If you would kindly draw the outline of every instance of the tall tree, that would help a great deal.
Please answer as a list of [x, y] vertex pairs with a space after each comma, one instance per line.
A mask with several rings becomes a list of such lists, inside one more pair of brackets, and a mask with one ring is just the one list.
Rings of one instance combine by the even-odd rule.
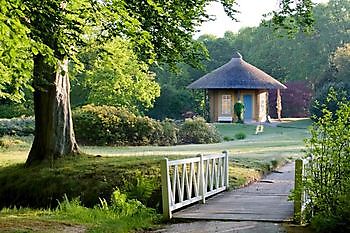
[[155, 74], [149, 71], [149, 67], [146, 63], [139, 60], [126, 40], [118, 37], [101, 46], [90, 48], [90, 47], [78, 55], [80, 61], [84, 62], [84, 71], [80, 71], [73, 68], [71, 71], [72, 91], [71, 96], [72, 105], [74, 106], [87, 104], [106, 105], [121, 107], [125, 107], [136, 113], [152, 107], [155, 99], [159, 96], [160, 90], [159, 84], [155, 80]]
[[[15, 90], [20, 90], [21, 77], [31, 78], [25, 71], [31, 70], [25, 66], [29, 60], [33, 61], [32, 85], [34, 89], [35, 137], [26, 164], [31, 165], [34, 161], [52, 160], [65, 155], [75, 154], [79, 152], [74, 136], [71, 114], [69, 94], [70, 90], [68, 64], [69, 59], [76, 59], [76, 52], [88, 43], [102, 43], [109, 40], [117, 35], [129, 39], [141, 59], [150, 63], [156, 60], [170, 63], [185, 61], [195, 65], [202, 48], [200, 43], [192, 43], [192, 34], [198, 25], [209, 18], [205, 11], [205, 7], [211, 0], [184, 1], [170, 0], [165, 2], [160, 0], [59, 0], [0, 0], [0, 23], [1, 31], [0, 44], [8, 46], [10, 51], [1, 51], [1, 65], [4, 71], [2, 75], [8, 75], [5, 84], [13, 84]], [[305, 17], [306, 25], [310, 15], [303, 15], [303, 11], [310, 9], [309, 0], [299, 1], [295, 0], [297, 9], [288, 13]], [[233, 17], [236, 12], [234, 5], [235, 0], [220, 0], [228, 14]], [[291, 0], [282, 0], [282, 6], [290, 5]], [[19, 77], [16, 71], [24, 75]], [[281, 14], [289, 14], [283, 10]], [[18, 63], [16, 57], [21, 58]]]

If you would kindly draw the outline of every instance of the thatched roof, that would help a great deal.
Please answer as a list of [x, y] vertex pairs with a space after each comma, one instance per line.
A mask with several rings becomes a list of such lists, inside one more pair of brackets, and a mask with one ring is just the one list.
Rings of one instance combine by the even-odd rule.
[[241, 55], [237, 52], [235, 52], [232, 59], [227, 63], [197, 80], [188, 86], [188, 88], [193, 89], [287, 89], [284, 85], [272, 77], [261, 70], [248, 63], [243, 60]]

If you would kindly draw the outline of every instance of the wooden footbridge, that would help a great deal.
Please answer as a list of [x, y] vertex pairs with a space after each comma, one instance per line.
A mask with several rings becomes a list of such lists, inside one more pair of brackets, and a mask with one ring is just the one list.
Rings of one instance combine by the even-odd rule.
[[[294, 203], [288, 200], [289, 193], [294, 187], [295, 171], [295, 167], [294, 163], [290, 163], [266, 176], [265, 178], [246, 187], [231, 191], [221, 192], [227, 190], [228, 184], [228, 156], [225, 151], [222, 155], [213, 155], [205, 156], [201, 155], [195, 158], [172, 161], [164, 160], [162, 163], [162, 182], [163, 210], [165, 218], [173, 218], [185, 220], [213, 220], [236, 221], [249, 221], [282, 222], [291, 221], [294, 214]], [[301, 203], [295, 203], [298, 207]], [[301, 174], [299, 170], [296, 172]]]

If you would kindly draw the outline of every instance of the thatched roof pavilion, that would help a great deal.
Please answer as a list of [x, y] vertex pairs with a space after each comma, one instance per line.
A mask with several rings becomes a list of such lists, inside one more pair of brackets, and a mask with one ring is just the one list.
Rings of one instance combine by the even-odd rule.
[[286, 89], [286, 86], [282, 84], [278, 81], [272, 77], [261, 70], [243, 60], [241, 54], [237, 52], [234, 52], [232, 59], [227, 63], [197, 80], [188, 86], [188, 88], [193, 89]]
[[266, 119], [267, 111], [267, 89], [286, 89], [286, 86], [256, 67], [244, 61], [240, 53], [234, 52], [232, 59], [227, 63], [197, 80], [189, 85], [188, 88], [193, 89], [203, 89], [208, 91], [210, 107], [210, 113], [211, 121], [231, 121], [234, 119], [233, 108], [234, 102], [243, 101], [246, 109], [245, 118], [251, 120], [262, 121]]

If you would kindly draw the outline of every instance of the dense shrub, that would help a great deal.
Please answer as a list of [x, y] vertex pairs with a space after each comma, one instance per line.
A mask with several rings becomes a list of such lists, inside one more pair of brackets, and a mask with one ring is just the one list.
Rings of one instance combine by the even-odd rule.
[[30, 101], [26, 101], [29, 103], [14, 104], [16, 103], [9, 103], [1, 104], [0, 102], [0, 118], [14, 118], [24, 116], [32, 116], [34, 115], [33, 106], [31, 102]]
[[193, 143], [197, 144], [212, 143], [216, 143], [221, 141], [222, 140], [220, 135], [215, 126], [206, 123], [206, 122], [203, 118], [199, 117], [192, 119], [186, 119], [185, 121], [180, 127], [179, 133], [180, 143], [185, 144]]
[[73, 117], [76, 136], [79, 143], [95, 145], [134, 145], [138, 146], [143, 145], [169, 145], [193, 143], [213, 143], [220, 142], [221, 138], [215, 127], [207, 124], [203, 118], [189, 119], [179, 126], [172, 120], [166, 119], [162, 122], [143, 116], [137, 116], [125, 109], [108, 106], [101, 106], [87, 105], [74, 111]]
[[162, 133], [162, 126], [159, 121], [154, 120], [146, 116], [147, 117], [137, 116], [133, 126], [130, 127], [128, 137], [128, 141], [127, 139], [128, 144], [139, 145], [157, 145], [161, 144], [160, 139], [161, 141]]
[[177, 143], [177, 127], [174, 122], [167, 120], [160, 122], [148, 117], [138, 116], [123, 108], [117, 108], [110, 106], [101, 106], [87, 105], [74, 111], [73, 117], [76, 136], [80, 143], [99, 145], [173, 145]]
[[141, 145], [156, 144], [159, 137], [158, 132], [161, 127], [160, 123], [147, 117], [139, 117], [123, 108], [117, 108], [110, 106], [101, 106], [87, 105], [75, 111], [73, 115], [76, 136], [79, 142], [88, 144], [105, 145]]
[[[307, 155], [312, 157], [312, 162], [310, 167], [306, 169], [307, 178], [304, 185], [310, 199], [308, 208], [309, 212], [306, 216], [313, 216], [312, 221], [318, 231], [327, 232], [350, 232], [350, 192], [350, 126], [350, 102], [345, 100], [337, 103], [337, 110], [332, 112], [328, 108], [324, 107], [322, 111], [323, 116], [318, 119], [313, 125], [311, 132], [311, 138], [306, 141], [307, 149]], [[326, 106], [328, 106], [329, 102], [335, 102], [338, 100], [333, 96], [329, 94]]]
[[33, 117], [28, 117], [26, 118], [20, 118], [4, 119], [0, 119], [0, 136], [8, 135], [27, 136], [31, 134], [34, 134], [35, 125]]

